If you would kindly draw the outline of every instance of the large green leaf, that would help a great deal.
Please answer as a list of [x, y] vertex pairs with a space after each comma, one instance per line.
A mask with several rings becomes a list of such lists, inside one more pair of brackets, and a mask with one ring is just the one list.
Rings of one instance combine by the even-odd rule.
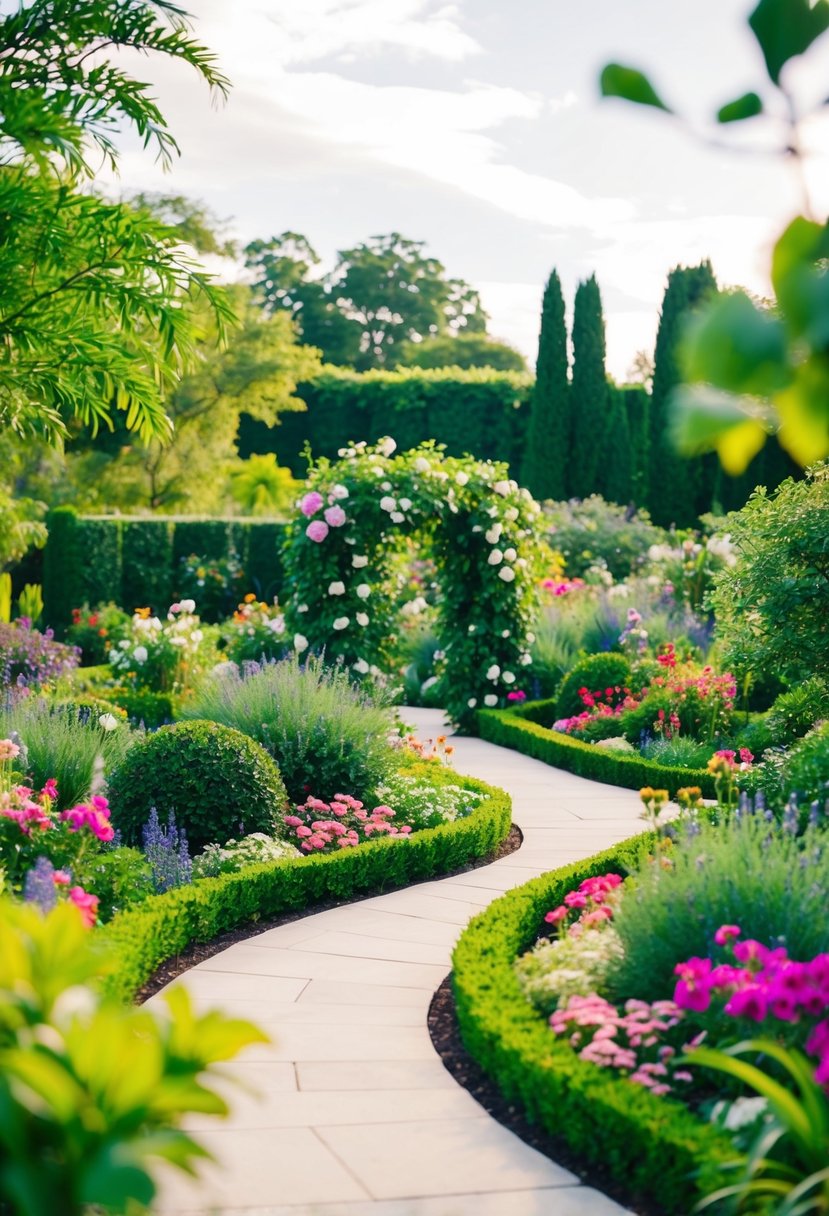
[[756, 92], [748, 92], [733, 100], [723, 105], [717, 112], [716, 118], [719, 123], [724, 124], [740, 121], [759, 115], [763, 112], [763, 105], [762, 100]]
[[780, 320], [769, 312], [758, 309], [743, 291], [717, 296], [688, 323], [680, 352], [681, 363], [686, 380], [712, 384], [731, 393], [768, 398], [791, 381], [785, 332]]
[[670, 108], [663, 102], [646, 76], [637, 69], [614, 63], [605, 66], [600, 76], [600, 89], [603, 96], [610, 97], [618, 97], [638, 104], [657, 108], [670, 113]]
[[806, 51], [819, 36], [829, 29], [829, 3], [824, 0], [761, 0], [749, 18], [749, 24], [762, 50], [770, 78], [775, 84], [779, 84], [781, 71], [788, 61]]
[[[730, 475], [735, 476], [741, 474], [766, 441], [769, 427], [756, 405], [707, 385], [689, 385], [676, 388], [669, 399], [671, 437], [678, 449], [688, 455], [695, 455], [705, 451], [716, 450], [723, 466]], [[750, 412], [752, 405], [756, 412]]]

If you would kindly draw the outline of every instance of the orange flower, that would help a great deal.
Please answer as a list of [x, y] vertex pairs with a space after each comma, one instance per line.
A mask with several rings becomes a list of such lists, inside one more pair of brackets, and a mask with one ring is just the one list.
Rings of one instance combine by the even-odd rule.
[[247, 593], [244, 597], [243, 603], [252, 603], [256, 600], [256, 596], [252, 593]]

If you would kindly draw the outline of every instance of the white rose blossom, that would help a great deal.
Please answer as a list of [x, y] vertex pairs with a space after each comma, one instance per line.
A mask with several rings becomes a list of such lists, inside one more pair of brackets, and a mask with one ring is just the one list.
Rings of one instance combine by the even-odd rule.
[[498, 572], [500, 578], [506, 582], [512, 582], [515, 578], [515, 572], [510, 566], [503, 566]]
[[501, 496], [505, 496], [509, 494], [512, 488], [510, 481], [505, 480], [501, 480], [493, 484], [493, 490]]
[[148, 651], [146, 647], [142, 646], [136, 646], [133, 652], [133, 656], [138, 663], [143, 663], [147, 661], [148, 655]]
[[500, 549], [494, 548], [490, 553], [487, 559], [488, 565], [498, 565], [503, 561], [504, 555]]
[[424, 457], [418, 457], [414, 462], [414, 468], [417, 472], [424, 473], [430, 471], [431, 467], [430, 462]]
[[364, 555], [355, 555], [352, 556], [352, 567], [356, 569], [363, 568], [368, 565], [369, 558]]
[[520, 660], [521, 665], [526, 666], [532, 663], [532, 656], [528, 653], [524, 653], [520, 656]]
[[348, 617], [337, 617], [333, 622], [333, 628], [336, 630], [341, 631], [347, 628], [350, 622]]
[[468, 708], [475, 708], [477, 705], [477, 698], [473, 697], [469, 697], [467, 702]]
[[399, 506], [404, 511], [408, 511], [412, 506], [412, 500], [406, 497], [400, 499]]
[[353, 664], [353, 669], [357, 671], [360, 674], [367, 674], [369, 671], [369, 665], [367, 661], [361, 658], [356, 660]]
[[457, 485], [461, 486], [465, 486], [469, 481], [469, 475], [464, 471], [459, 471], [455, 476], [455, 481]]
[[498, 699], [497, 695], [493, 694], [487, 694], [484, 698], [484, 702], [485, 706], [489, 707], [493, 707], [497, 705]]
[[356, 622], [362, 627], [366, 627], [369, 623], [369, 617], [367, 613], [361, 612], [356, 612]]
[[502, 678], [503, 682], [509, 685], [515, 682], [515, 674], [509, 671], [504, 671], [502, 674]]
[[396, 510], [396, 502], [395, 498], [389, 495], [385, 495], [380, 500], [379, 504], [381, 509], [387, 512], [392, 512]]
[[341, 500], [346, 498], [350, 495], [347, 487], [337, 482], [332, 488], [329, 495], [336, 500]]
[[501, 673], [500, 667], [496, 664], [492, 664], [486, 672], [486, 678], [492, 681], [497, 680]]
[[500, 522], [495, 522], [485, 534], [485, 538], [489, 544], [494, 545], [498, 542], [502, 534], [503, 526]]
[[361, 583], [356, 588], [356, 593], [359, 598], [366, 599], [371, 595], [371, 589], [370, 585], [366, 583]]
[[390, 515], [391, 521], [395, 523], [401, 523], [405, 521], [405, 515], [401, 512], [397, 511], [393, 511]]
[[380, 440], [378, 447], [379, 452], [385, 457], [390, 457], [395, 451], [397, 447], [396, 441], [387, 436]]
[[345, 584], [341, 581], [332, 581], [328, 587], [328, 596], [339, 596], [345, 594]]
[[300, 653], [307, 649], [309, 644], [307, 638], [298, 633], [294, 635], [293, 643], [294, 649], [299, 653]]

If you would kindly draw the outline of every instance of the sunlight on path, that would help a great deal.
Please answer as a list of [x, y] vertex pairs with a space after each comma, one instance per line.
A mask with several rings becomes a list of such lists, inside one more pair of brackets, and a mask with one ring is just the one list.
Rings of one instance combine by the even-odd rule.
[[[201, 1185], [170, 1177], [156, 1211], [162, 1214], [234, 1216], [621, 1216], [622, 1208], [525, 1144], [490, 1117], [445, 1071], [431, 1044], [426, 1019], [431, 996], [449, 971], [452, 947], [467, 920], [503, 892], [549, 869], [590, 855], [640, 831], [638, 794], [588, 781], [478, 739], [454, 737], [456, 769], [508, 789], [525, 842], [519, 851], [486, 867], [309, 916], [242, 941], [193, 968], [182, 979], [200, 1007], [216, 1006], [260, 1023], [273, 1038], [272, 1046], [251, 1048], [231, 1070], [250, 1087], [248, 1093], [230, 1092], [234, 1116], [224, 1123], [194, 1118], [188, 1123], [222, 1163], [205, 1169]], [[409, 709], [402, 714], [425, 740], [444, 729], [441, 711]]]

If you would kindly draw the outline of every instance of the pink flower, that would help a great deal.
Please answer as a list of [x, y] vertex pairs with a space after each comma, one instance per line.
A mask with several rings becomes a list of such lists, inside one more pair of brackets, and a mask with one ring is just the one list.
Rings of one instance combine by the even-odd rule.
[[324, 518], [330, 527], [339, 527], [345, 524], [347, 518], [344, 510], [340, 506], [336, 505], [328, 508], [324, 511]]
[[726, 924], [721, 926], [715, 933], [714, 938], [716, 944], [721, 946], [726, 944], [731, 940], [740, 937], [741, 930], [739, 926]]
[[767, 1013], [767, 1001], [765, 992], [758, 985], [748, 985], [734, 993], [725, 1007], [724, 1011], [727, 1015], [737, 1017], [745, 1017], [758, 1022], [763, 1021]]
[[60, 870], [55, 870], [52, 875], [52, 881], [55, 886], [68, 886], [71, 881], [71, 876], [68, 871]]
[[586, 907], [588, 899], [587, 895], [579, 891], [574, 892], [569, 892], [564, 898], [564, 904], [569, 908], [582, 908]]
[[99, 900], [96, 896], [86, 892], [83, 888], [76, 886], [69, 889], [68, 894], [70, 901], [79, 909], [85, 926], [90, 927], [94, 926], [97, 918], [97, 911]]
[[40, 796], [48, 798], [53, 802], [57, 800], [58, 794], [58, 789], [56, 779], [50, 777], [45, 783]]
[[305, 531], [308, 538], [316, 543], [320, 543], [325, 540], [329, 532], [329, 526], [322, 520], [313, 520], [307, 527]]
[[739, 754], [740, 760], [743, 765], [750, 766], [754, 760], [754, 756], [748, 748], [739, 748]]
[[20, 748], [11, 739], [0, 739], [0, 763], [14, 759], [20, 754]]
[[527, 699], [527, 695], [524, 691], [518, 690], [507, 693], [507, 701], [518, 702], [522, 702]]
[[705, 1011], [710, 1005], [711, 999], [710, 984], [711, 960], [694, 957], [674, 967], [674, 973], [680, 977], [674, 992], [674, 1001], [680, 1008], [700, 1012]]
[[560, 905], [555, 909], [547, 912], [544, 918], [545, 922], [552, 924], [558, 924], [565, 920], [569, 914], [569, 908], [564, 905]]
[[308, 826], [304, 825], [297, 827], [296, 834], [299, 838], [311, 837], [312, 831]]
[[307, 517], [314, 515], [323, 505], [324, 501], [323, 496], [316, 491], [311, 491], [306, 494], [301, 501], [300, 506], [301, 512]]

